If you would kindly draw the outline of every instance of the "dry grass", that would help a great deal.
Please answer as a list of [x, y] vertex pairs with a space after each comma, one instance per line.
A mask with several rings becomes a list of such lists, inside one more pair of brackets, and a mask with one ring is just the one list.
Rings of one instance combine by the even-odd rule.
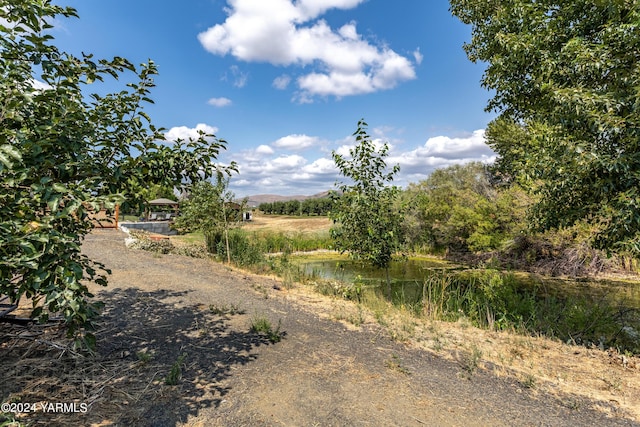
[[[454, 360], [460, 360], [460, 355], [481, 354], [481, 358], [477, 362], [480, 369], [492, 369], [495, 374], [517, 378], [526, 388], [539, 392], [555, 394], [565, 393], [592, 399], [603, 404], [596, 408], [610, 412], [611, 405], [631, 414], [636, 420], [640, 420], [640, 358], [623, 355], [612, 349], [606, 350], [570, 345], [549, 338], [525, 336], [512, 332], [497, 332], [475, 328], [464, 320], [454, 323], [424, 320], [418, 320], [408, 312], [394, 307], [384, 301], [379, 301], [374, 310], [367, 309], [354, 303], [323, 296], [313, 292], [308, 288], [300, 286], [288, 291], [288, 297], [321, 312], [324, 317], [344, 322], [349, 328], [375, 323], [382, 325], [390, 335], [398, 340]], [[308, 232], [326, 231], [331, 225], [330, 220], [324, 217], [294, 217], [255, 215], [253, 223], [249, 224], [248, 228], [285, 231]]]
[[[127, 290], [117, 289], [102, 295], [111, 303], [100, 318], [97, 334], [99, 345], [94, 354], [81, 354], [73, 350], [63, 328], [36, 324], [25, 326], [4, 325], [0, 330], [0, 384], [0, 401], [5, 402], [37, 404], [37, 411], [14, 415], [8, 414], [9, 419], [32, 425], [63, 426], [78, 425], [176, 425], [197, 413], [204, 406], [218, 407], [228, 390], [222, 384], [236, 369], [254, 359], [254, 348], [271, 344], [267, 338], [250, 332], [238, 324], [244, 322], [243, 309], [224, 305], [222, 313], [204, 305], [183, 307], [163, 301], [185, 293], [160, 291], [144, 292], [132, 288]], [[43, 410], [43, 402], [85, 405], [81, 412], [51, 412]], [[0, 425], [5, 420], [0, 412]]]
[[[288, 297], [321, 313], [326, 318], [342, 321], [349, 329], [356, 329], [362, 325], [379, 324], [395, 339], [462, 363], [474, 354], [482, 355], [474, 364], [480, 369], [491, 369], [496, 375], [514, 377], [525, 387], [536, 393], [567, 394], [588, 398], [600, 403], [596, 408], [610, 413], [613, 407], [631, 414], [635, 419], [640, 420], [640, 358], [618, 354], [615, 350], [603, 350], [570, 345], [546, 338], [525, 336], [512, 332], [499, 332], [477, 329], [464, 320], [454, 323], [425, 320], [418, 320], [407, 311], [393, 306], [386, 301], [368, 302], [369, 309], [351, 302], [323, 296], [302, 285], [287, 291]], [[272, 216], [256, 214], [253, 222], [246, 225], [246, 230], [264, 230], [286, 232], [316, 233], [329, 230], [331, 223], [327, 217], [304, 217]]]
[[[614, 350], [602, 350], [595, 348], [588, 348], [564, 344], [558, 341], [540, 337], [529, 337], [507, 332], [496, 332], [461, 326], [460, 323], [432, 322], [419, 328], [410, 341], [428, 350], [435, 351], [434, 347], [439, 348], [438, 354], [453, 358], [456, 350], [467, 351], [471, 348], [477, 348], [481, 353], [483, 362], [498, 375], [515, 377], [526, 387], [553, 394], [565, 393], [588, 398], [602, 403], [601, 409], [611, 404], [632, 414], [635, 419], [640, 420], [640, 358], [621, 355]], [[403, 320], [397, 319], [397, 323], [402, 324]]]
[[318, 216], [313, 216], [309, 217], [303, 216], [299, 216], [265, 215], [261, 213], [255, 213], [253, 217], [253, 221], [246, 223], [243, 228], [249, 231], [253, 231], [264, 230], [268, 231], [289, 233], [293, 232], [297, 233], [299, 232], [305, 234], [310, 233], [327, 232], [331, 226], [331, 221], [328, 217]]
[[[565, 344], [556, 340], [540, 337], [525, 336], [512, 332], [498, 332], [475, 328], [465, 318], [455, 323], [417, 319], [407, 311], [382, 301], [372, 310], [356, 303], [317, 294], [308, 287], [298, 286], [286, 291], [287, 297], [319, 313], [322, 317], [343, 322], [350, 329], [378, 324], [393, 338], [414, 347], [418, 347], [450, 360], [457, 361], [465, 369], [471, 368], [489, 370], [496, 375], [514, 378], [533, 393], [547, 393], [558, 396], [569, 395], [594, 400], [594, 408], [613, 416], [625, 413], [640, 421], [640, 358], [619, 354], [614, 350], [605, 350]], [[473, 365], [468, 364], [474, 354]]]
[[[352, 302], [323, 296], [303, 285], [278, 291], [282, 295], [328, 319], [340, 319], [352, 329], [381, 324], [380, 333], [387, 333], [397, 340], [480, 370], [490, 370], [496, 375], [514, 378], [534, 393], [577, 396], [594, 400], [594, 408], [608, 412], [626, 412], [640, 422], [640, 358], [621, 355], [614, 351], [568, 345], [551, 339], [477, 329], [464, 320], [454, 323], [416, 319], [408, 312], [381, 300], [372, 310]], [[213, 388], [204, 392], [197, 387], [208, 387], [202, 378], [195, 376], [177, 388], [164, 385], [163, 380], [178, 355], [148, 352], [143, 344], [150, 340], [146, 337], [138, 343], [123, 341], [112, 343], [95, 358], [79, 357], [62, 344], [62, 330], [40, 329], [33, 336], [21, 335], [21, 328], [5, 328], [0, 344], [6, 375], [3, 379], [18, 388], [23, 401], [52, 401], [56, 399], [89, 403], [91, 410], [81, 421], [88, 425], [97, 420], [116, 420], [120, 419], [137, 420], [143, 415], [134, 408], [142, 402], [181, 402], [186, 408], [193, 404], [191, 396], [201, 392], [213, 402], [220, 402], [226, 390]], [[192, 337], [184, 332], [183, 339], [194, 340], [188, 362], [194, 357], [195, 346], [209, 346], [206, 361], [209, 367], [211, 356], [224, 356], [224, 348], [218, 346], [225, 342], [237, 345], [236, 340], [228, 337], [229, 332], [210, 308], [194, 314], [189, 311], [168, 313], [158, 304], [136, 312], [158, 314], [126, 326], [149, 325], [152, 319], [184, 318]], [[300, 218], [256, 215], [254, 222], [247, 225], [247, 229], [305, 232], [326, 231], [331, 222], [325, 217]], [[325, 362], [316, 369], [333, 373], [342, 371], [354, 363], [350, 358], [330, 358], [318, 353], [317, 357]], [[118, 314], [104, 319], [103, 336], [113, 337], [123, 329]], [[59, 425], [78, 418], [63, 414], [36, 418]], [[120, 302], [120, 307], [131, 307], [139, 298]], [[164, 329], [157, 329], [158, 337], [164, 337]], [[137, 336], [143, 332], [135, 330], [129, 335]], [[469, 359], [475, 352], [479, 360]], [[192, 327], [197, 319], [198, 328]]]

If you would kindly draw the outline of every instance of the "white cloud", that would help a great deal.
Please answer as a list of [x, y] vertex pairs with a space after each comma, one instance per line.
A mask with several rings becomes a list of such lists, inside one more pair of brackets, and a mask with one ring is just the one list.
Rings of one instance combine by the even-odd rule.
[[320, 15], [333, 8], [342, 9], [351, 9], [364, 2], [366, 0], [298, 0], [297, 6], [302, 14], [308, 19], [312, 19]]
[[288, 156], [284, 155], [274, 159], [271, 163], [271, 167], [281, 172], [293, 171], [307, 163], [306, 159], [299, 155], [290, 155]]
[[232, 101], [229, 99], [224, 97], [220, 97], [218, 98], [213, 98], [209, 99], [207, 103], [210, 105], [217, 107], [224, 107], [232, 104]]
[[257, 154], [264, 155], [269, 155], [274, 154], [274, 151], [270, 146], [266, 145], [261, 145], [257, 147], [255, 151]]
[[[244, 152], [241, 157], [239, 183], [231, 183], [241, 196], [264, 193], [286, 194], [313, 194], [332, 189], [336, 181], [343, 181], [329, 152], [316, 158], [297, 154], [276, 156], [273, 144], [260, 146], [250, 152]], [[443, 136], [432, 137], [416, 148], [402, 149], [406, 141], [394, 140], [396, 144], [390, 145], [390, 154], [385, 160], [388, 166], [400, 164], [400, 171], [393, 184], [403, 187], [412, 182], [416, 182], [426, 179], [436, 169], [472, 161], [493, 162], [497, 156], [486, 144], [483, 130], [478, 130], [469, 134], [457, 137]], [[336, 152], [348, 158], [350, 150], [355, 142], [352, 135], [334, 142]], [[388, 133], [397, 132], [395, 128], [381, 127], [373, 130], [381, 137], [372, 139], [378, 150], [388, 138]], [[292, 140], [305, 135], [290, 135], [279, 140]]]
[[218, 132], [218, 128], [205, 124], [201, 123], [197, 124], [195, 128], [189, 128], [185, 126], [173, 127], [169, 131], [165, 133], [165, 138], [169, 141], [174, 141], [178, 139], [185, 140], [193, 139], [197, 139], [200, 137], [199, 132], [202, 131], [208, 134], [214, 134]]
[[243, 71], [236, 65], [232, 65], [229, 69], [229, 71], [224, 74], [221, 81], [230, 81], [233, 86], [239, 88], [243, 88], [248, 83], [249, 73]]
[[252, 183], [250, 180], [242, 179], [234, 179], [233, 175], [230, 182], [236, 187], [248, 187], [252, 185]]
[[335, 151], [338, 154], [344, 157], [350, 157], [350, 152], [354, 147], [355, 149], [355, 145], [351, 144], [346, 144], [338, 147]]
[[32, 79], [31, 84], [32, 87], [37, 90], [49, 90], [54, 88], [50, 85], [46, 83], [36, 79]]
[[273, 80], [272, 86], [278, 89], [283, 90], [287, 88], [291, 81], [291, 77], [285, 74], [278, 77]]
[[413, 53], [414, 58], [416, 62], [416, 64], [420, 65], [422, 62], [424, 57], [421, 53], [419, 49], [416, 49]]
[[495, 161], [496, 155], [486, 143], [484, 136], [485, 130], [476, 130], [470, 135], [463, 137], [456, 137], [440, 136], [429, 138], [424, 145], [413, 150], [401, 153], [395, 153], [389, 157], [388, 164], [400, 164], [402, 173], [405, 177], [412, 176], [413, 181], [427, 178], [430, 173], [439, 168], [443, 168], [455, 164], [461, 164], [473, 161], [481, 161], [487, 163]]
[[[299, 89], [296, 99], [300, 102], [311, 102], [314, 96], [334, 96], [338, 97], [369, 93], [392, 88], [401, 82], [415, 78], [414, 64], [408, 59], [398, 54], [385, 45], [375, 45], [365, 39], [358, 33], [356, 24], [353, 20], [334, 31], [325, 21], [317, 18], [330, 9], [352, 9], [365, 0], [299, 0], [295, 2], [288, 0], [228, 0], [227, 17], [223, 24], [218, 24], [199, 34], [198, 38], [205, 49], [216, 55], [231, 55], [240, 60], [250, 62], [266, 62], [276, 65], [310, 67], [311, 71], [297, 78]], [[290, 80], [281, 76], [273, 82], [274, 87], [281, 89], [287, 86]], [[423, 59], [417, 50], [413, 55], [417, 63]]]
[[[350, 151], [355, 148], [355, 141], [353, 136], [348, 138], [347, 143], [339, 146], [335, 151], [335, 152], [343, 157], [347, 158], [351, 157]], [[376, 151], [379, 151], [385, 143], [388, 147], [389, 151], [393, 150], [394, 146], [387, 140], [383, 138], [373, 138], [372, 141], [374, 147]]]
[[470, 135], [466, 137], [451, 138], [446, 136], [439, 136], [428, 139], [422, 148], [419, 149], [423, 155], [439, 155], [446, 158], [456, 158], [466, 154], [473, 154], [488, 153], [491, 149], [486, 145], [486, 141], [484, 136], [485, 130], [476, 130]]
[[319, 158], [312, 163], [304, 167], [303, 170], [306, 173], [316, 175], [337, 175], [337, 169], [333, 160], [326, 158]]
[[[289, 194], [313, 194], [328, 190], [332, 187], [338, 174], [331, 158], [319, 158], [311, 162], [298, 154], [266, 157], [242, 156], [239, 162], [240, 173], [238, 182], [232, 181], [232, 187], [235, 187], [239, 195], [243, 196], [262, 193]], [[261, 151], [260, 147], [255, 151]]]
[[293, 134], [280, 138], [271, 144], [273, 147], [286, 149], [293, 150], [302, 150], [317, 145], [321, 142], [320, 139], [321, 138], [304, 135]]
[[356, 25], [356, 23], [352, 21], [351, 23], [345, 25], [338, 30], [338, 32], [344, 39], [349, 40], [358, 40], [359, 36], [357, 32]]
[[377, 136], [381, 138], [383, 138], [388, 134], [394, 131], [395, 130], [393, 127], [389, 126], [380, 126], [372, 129], [372, 134]]

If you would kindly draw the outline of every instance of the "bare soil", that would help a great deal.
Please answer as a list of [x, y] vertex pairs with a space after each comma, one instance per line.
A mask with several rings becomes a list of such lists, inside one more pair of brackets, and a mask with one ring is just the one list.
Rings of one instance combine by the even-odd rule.
[[[586, 426], [640, 426], [640, 420], [625, 402], [600, 400], [579, 393], [549, 392], [547, 387], [536, 387], [488, 361], [478, 360], [461, 345], [457, 351], [439, 354], [409, 340], [398, 340], [396, 335], [363, 316], [364, 321], [359, 327], [335, 320], [335, 310], [355, 310], [347, 303], [333, 301], [300, 288], [286, 289], [280, 281], [236, 271], [208, 260], [125, 249], [124, 234], [118, 231], [96, 230], [84, 241], [83, 252], [113, 269], [108, 288], [95, 289], [97, 298], [106, 304], [97, 332], [98, 344], [95, 356], [81, 356], [62, 344], [62, 332], [52, 327], [0, 325], [0, 399], [4, 402], [72, 402], [88, 404], [86, 412], [42, 412], [23, 414], [15, 418], [30, 425], [161, 426], [423, 426]], [[256, 318], [267, 318], [283, 339], [274, 343], [267, 335], [250, 331]], [[613, 363], [609, 368], [621, 375], [635, 368]], [[449, 331], [440, 330], [442, 337], [449, 337]]]

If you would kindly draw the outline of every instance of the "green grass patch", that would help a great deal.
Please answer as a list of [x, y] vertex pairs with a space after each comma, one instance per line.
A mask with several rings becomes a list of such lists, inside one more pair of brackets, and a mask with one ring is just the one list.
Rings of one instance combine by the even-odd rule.
[[284, 334], [281, 330], [281, 320], [279, 320], [276, 328], [273, 327], [269, 319], [264, 316], [255, 316], [251, 321], [250, 331], [265, 336], [271, 343], [275, 343], [280, 342]]
[[176, 240], [188, 244], [200, 244], [204, 245], [205, 241], [204, 234], [201, 232], [194, 232], [170, 237], [172, 240]]
[[184, 353], [179, 356], [174, 364], [173, 364], [169, 373], [165, 378], [165, 384], [168, 385], [173, 386], [177, 385], [182, 376], [182, 370], [185, 358], [187, 357], [186, 353]]
[[588, 346], [613, 347], [635, 354], [640, 354], [640, 341], [638, 332], [640, 328], [640, 310], [634, 305], [621, 301], [618, 296], [605, 292], [577, 292], [571, 287], [554, 286], [555, 291], [551, 291], [542, 278], [535, 281], [507, 272], [491, 269], [462, 271], [431, 270], [421, 283], [404, 283], [400, 286], [395, 286], [390, 300], [383, 286], [364, 284], [359, 280], [349, 283], [333, 280], [325, 280], [311, 275], [301, 282], [310, 285], [319, 293], [360, 303], [376, 313], [376, 318], [383, 319], [394, 310], [402, 310], [417, 318], [453, 322], [462, 320], [477, 327], [494, 330], [508, 330], [527, 335], [542, 335], [569, 343]]

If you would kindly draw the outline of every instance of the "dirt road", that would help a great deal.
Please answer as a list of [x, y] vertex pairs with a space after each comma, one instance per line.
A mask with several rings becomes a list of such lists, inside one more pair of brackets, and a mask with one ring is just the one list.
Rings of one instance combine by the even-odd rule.
[[[107, 304], [98, 334], [98, 353], [92, 363], [69, 358], [65, 364], [85, 374], [74, 383], [57, 370], [42, 370], [43, 384], [58, 384], [51, 393], [69, 393], [66, 398], [89, 403], [89, 412], [77, 414], [38, 414], [26, 419], [49, 425], [198, 426], [523, 426], [630, 426], [639, 424], [622, 416], [612, 418], [592, 409], [593, 402], [571, 395], [548, 395], [525, 388], [521, 383], [493, 375], [488, 369], [471, 370], [463, 364], [447, 360], [389, 339], [381, 326], [366, 323], [356, 330], [320, 314], [324, 297], [287, 291], [275, 280], [240, 273], [206, 260], [129, 250], [124, 247], [124, 233], [98, 230], [89, 236], [83, 247], [86, 254], [113, 269], [108, 288], [99, 290], [98, 297]], [[275, 329], [280, 321], [281, 341], [273, 343], [265, 335], [249, 331], [255, 319], [268, 319]], [[11, 372], [18, 376], [22, 365], [16, 360]], [[42, 389], [21, 385], [34, 396]], [[18, 393], [20, 385], [12, 383], [10, 392]], [[177, 385], [167, 384], [172, 377]]]

